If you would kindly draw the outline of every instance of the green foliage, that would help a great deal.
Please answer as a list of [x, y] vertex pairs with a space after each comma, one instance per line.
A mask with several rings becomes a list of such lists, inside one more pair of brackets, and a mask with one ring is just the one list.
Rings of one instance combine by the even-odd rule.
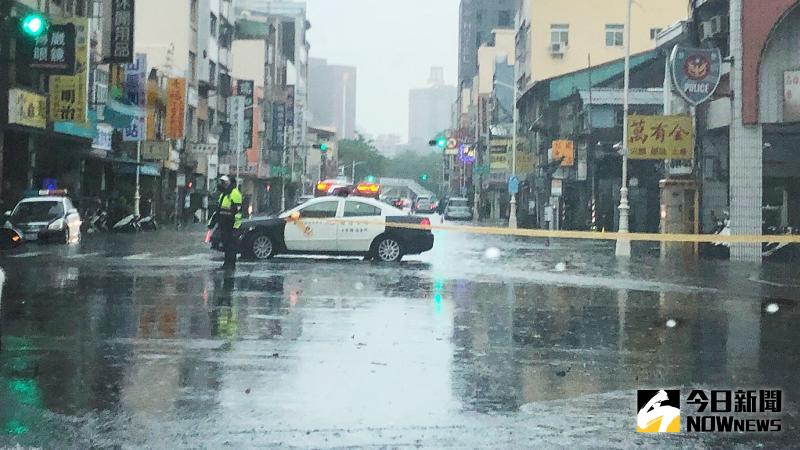
[[356, 169], [356, 182], [368, 175], [383, 174], [387, 164], [387, 158], [379, 153], [371, 140], [366, 140], [362, 135], [358, 135], [356, 139], [347, 139], [339, 140], [337, 144], [339, 165], [345, 166], [345, 175], [350, 176], [353, 162], [365, 162], [365, 164], [360, 164]]

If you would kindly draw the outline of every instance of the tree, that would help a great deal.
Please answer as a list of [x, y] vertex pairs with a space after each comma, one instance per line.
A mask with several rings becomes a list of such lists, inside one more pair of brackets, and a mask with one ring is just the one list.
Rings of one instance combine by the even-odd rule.
[[353, 162], [360, 163], [356, 169], [356, 181], [360, 180], [367, 176], [374, 176], [378, 177], [383, 175], [387, 164], [387, 158], [379, 153], [371, 140], [366, 140], [363, 136], [359, 134], [356, 139], [345, 139], [339, 140], [337, 144], [338, 158], [339, 165], [345, 167], [344, 171], [345, 175], [350, 176]]
[[438, 192], [442, 179], [442, 168], [443, 160], [441, 152], [434, 151], [427, 149], [421, 152], [407, 150], [398, 154], [389, 161], [384, 176], [395, 178], [413, 179], [427, 189], [433, 192]]

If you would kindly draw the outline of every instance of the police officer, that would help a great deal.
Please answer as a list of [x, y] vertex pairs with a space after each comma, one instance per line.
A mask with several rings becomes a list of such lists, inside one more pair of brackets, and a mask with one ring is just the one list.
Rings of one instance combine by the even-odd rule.
[[215, 224], [219, 227], [225, 255], [224, 260], [223, 269], [234, 269], [236, 262], [238, 250], [238, 246], [236, 242], [236, 234], [241, 226], [242, 216], [242, 196], [236, 185], [235, 179], [226, 175], [222, 175], [217, 182], [217, 190], [219, 193], [219, 201], [217, 213], [212, 218], [209, 222], [209, 228], [213, 228]]

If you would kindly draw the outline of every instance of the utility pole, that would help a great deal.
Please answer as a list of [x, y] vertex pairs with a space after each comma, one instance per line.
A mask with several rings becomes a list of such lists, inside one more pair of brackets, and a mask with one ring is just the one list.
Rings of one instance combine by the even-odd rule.
[[141, 197], [140, 192], [140, 186], [141, 164], [141, 140], [137, 140], [137, 158], [135, 187], [134, 200], [134, 216], [139, 217], [140, 215], [140, 201]]
[[[518, 125], [518, 110], [517, 106], [518, 96], [518, 66], [515, 60], [514, 69], [513, 92], [513, 115], [512, 148], [512, 177], [516, 177], [516, 164]], [[518, 226], [517, 221], [517, 205], [516, 194], [511, 194], [510, 205], [510, 211], [508, 227], [515, 230]]]
[[[629, 97], [630, 73], [630, 54], [631, 18], [632, 0], [627, 0], [627, 9], [625, 29], [625, 57], [624, 80], [623, 103], [624, 118], [623, 122], [622, 153], [622, 179], [620, 191], [619, 218], [619, 227], [618, 231], [620, 234], [629, 232], [629, 212], [630, 208], [628, 198], [628, 141], [627, 143], [628, 129]], [[621, 257], [631, 257], [631, 241], [627, 238], [619, 237], [616, 242], [616, 256]]]

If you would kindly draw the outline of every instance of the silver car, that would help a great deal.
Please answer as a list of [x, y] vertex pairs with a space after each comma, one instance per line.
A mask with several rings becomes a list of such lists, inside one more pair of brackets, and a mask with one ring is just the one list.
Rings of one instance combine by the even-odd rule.
[[444, 216], [445, 220], [473, 220], [473, 215], [471, 207], [470, 209], [468, 198], [450, 198], [444, 212]]

